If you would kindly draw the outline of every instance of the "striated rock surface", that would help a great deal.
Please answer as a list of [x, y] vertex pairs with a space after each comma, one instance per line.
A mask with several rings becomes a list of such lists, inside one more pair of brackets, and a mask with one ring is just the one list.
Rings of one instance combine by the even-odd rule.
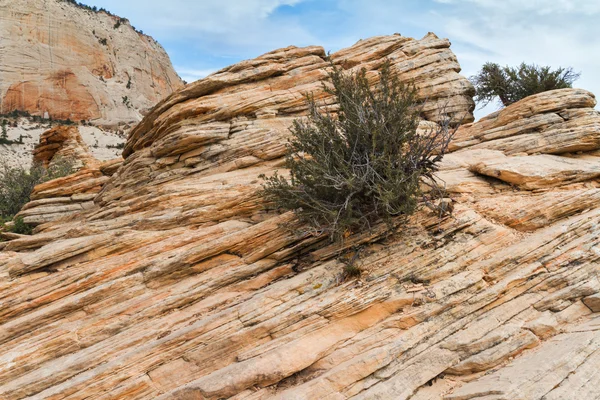
[[47, 167], [55, 160], [60, 159], [68, 160], [74, 163], [74, 167], [79, 169], [85, 166], [90, 167], [96, 166], [99, 162], [92, 155], [80, 134], [77, 126], [66, 126], [60, 125], [48, 130], [41, 135], [39, 143], [35, 147], [33, 151], [33, 162], [41, 164]]
[[165, 51], [154, 39], [134, 30], [127, 20], [102, 12], [93, 12], [61, 0], [0, 0], [0, 113], [7, 113], [13, 110], [27, 111], [34, 115], [48, 116], [54, 119], [91, 120], [99, 124], [139, 121], [143, 112], [184, 84], [175, 72]]
[[[327, 67], [321, 47], [282, 49], [230, 67], [179, 91], [161, 103], [135, 128], [128, 141], [123, 164], [100, 167], [108, 174], [89, 209], [37, 227], [35, 235], [5, 242], [0, 257], [0, 397], [7, 399], [323, 399], [499, 400], [530, 399], [590, 399], [599, 398], [600, 318], [596, 307], [599, 290], [600, 181], [595, 173], [600, 159], [597, 145], [569, 153], [550, 147], [532, 152], [498, 148], [492, 139], [471, 139], [484, 130], [508, 127], [512, 122], [558, 112], [570, 115], [573, 125], [587, 124], [595, 101], [591, 93], [566, 89], [528, 98], [485, 120], [459, 129], [453, 153], [446, 156], [438, 176], [445, 181], [454, 212], [442, 220], [424, 208], [398, 236], [378, 239], [379, 228], [346, 238], [346, 249], [364, 245], [355, 257], [364, 274], [358, 279], [346, 279], [339, 246], [305, 232], [292, 215], [265, 211], [257, 192], [260, 174], [280, 169], [289, 124], [306, 111], [301, 94], [311, 91], [334, 111], [336, 105], [319, 90]], [[387, 56], [403, 79], [416, 79], [429, 105], [428, 120], [436, 121], [435, 104], [446, 104], [456, 119], [472, 119], [471, 89], [449, 48], [449, 42], [431, 34], [420, 40], [391, 36], [368, 39], [331, 55], [334, 62], [347, 68], [367, 68], [371, 78]], [[68, 196], [63, 183], [76, 181], [76, 175], [36, 188], [38, 200]], [[598, 131], [589, 128], [578, 133], [580, 142], [597, 143]], [[518, 130], [510, 137], [526, 139], [531, 132]]]
[[94, 157], [80, 135], [78, 127], [74, 126], [58, 126], [43, 133], [38, 144], [33, 151], [33, 162], [43, 164], [46, 168], [58, 160], [68, 161], [77, 172], [71, 175], [38, 185], [34, 189], [31, 195], [31, 201], [25, 205], [17, 215], [23, 218], [25, 223], [36, 225], [60, 219], [93, 207], [93, 200], [109, 178], [123, 162], [122, 158], [101, 162]]

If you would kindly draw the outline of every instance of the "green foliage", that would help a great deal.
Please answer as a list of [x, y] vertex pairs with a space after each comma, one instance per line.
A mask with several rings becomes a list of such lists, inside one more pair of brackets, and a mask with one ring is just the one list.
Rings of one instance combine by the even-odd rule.
[[420, 121], [420, 106], [413, 86], [403, 84], [391, 73], [390, 64], [386, 63], [381, 70], [379, 85], [374, 89], [370, 87], [365, 70], [352, 74], [346, 74], [332, 64], [329, 76], [332, 86], [324, 86], [325, 91], [333, 95], [340, 108], [337, 117], [319, 107], [313, 97], [307, 96], [309, 111], [308, 119], [296, 119], [291, 129], [293, 135], [289, 142], [285, 162], [292, 176], [289, 181], [276, 173], [270, 177], [261, 176], [265, 180], [262, 193], [267, 200], [282, 209], [295, 211], [300, 220], [309, 224], [319, 232], [327, 232], [332, 240], [340, 239], [354, 232], [371, 228], [374, 223], [385, 221], [391, 231], [397, 221], [415, 212], [422, 198], [421, 181], [427, 180], [435, 187], [432, 174], [447, 148], [451, 135], [448, 120], [435, 130], [420, 134], [416, 132]]
[[121, 143], [113, 144], [109, 144], [105, 147], [109, 148], [120, 149], [124, 149], [125, 146], [125, 142], [119, 142]]
[[108, 43], [106, 38], [100, 38], [99, 41], [99, 43], [105, 46], [107, 46], [107, 42]]
[[10, 228], [9, 231], [14, 233], [26, 235], [31, 235], [33, 232], [33, 228], [30, 224], [25, 223], [22, 217], [16, 217], [13, 224]]
[[132, 106], [130, 99], [129, 100], [128, 96], [123, 96], [122, 99], [123, 104], [127, 106], [127, 108], [131, 108]]
[[69, 175], [74, 172], [72, 163], [66, 160], [57, 160], [47, 169], [40, 165], [33, 165], [29, 171], [22, 167], [9, 166], [7, 163], [0, 164], [0, 218], [7, 219], [11, 219], [14, 215], [18, 213], [25, 204], [30, 201], [30, 195], [34, 187], [39, 184], [50, 180]]
[[2, 132], [0, 137], [3, 139], [8, 139], [7, 128], [7, 120], [3, 118], [1, 126], [1, 130]]
[[580, 74], [573, 72], [572, 68], [560, 68], [553, 70], [548, 66], [538, 66], [534, 64], [530, 65], [523, 63], [516, 68], [506, 66], [502, 67], [497, 64], [488, 62], [483, 66], [481, 71], [470, 79], [476, 90], [476, 101], [486, 106], [498, 96], [503, 106], [507, 106], [528, 96], [550, 90], [572, 87], [572, 83], [579, 78]]
[[[13, 120], [12, 123], [14, 127], [17, 127], [17, 122], [18, 118], [26, 118], [33, 122], [47, 123], [52, 124], [54, 121], [56, 124], [67, 125], [72, 125], [75, 123], [69, 119], [63, 120], [59, 119], [53, 120], [51, 117], [47, 119], [37, 115], [31, 115], [28, 111], [16, 110], [12, 110], [11, 112], [0, 114], [0, 117], [8, 118]], [[9, 121], [7, 125], [11, 125]], [[13, 140], [11, 143], [15, 143]]]
[[19, 142], [8, 139], [8, 134], [7, 129], [8, 121], [5, 119], [3, 119], [1, 125], [0, 145], [11, 145], [17, 143], [22, 143], [22, 140], [20, 136], [19, 141]]
[[127, 89], [131, 89], [132, 86], [131, 77], [128, 77], [128, 81], [126, 85], [126, 87]]

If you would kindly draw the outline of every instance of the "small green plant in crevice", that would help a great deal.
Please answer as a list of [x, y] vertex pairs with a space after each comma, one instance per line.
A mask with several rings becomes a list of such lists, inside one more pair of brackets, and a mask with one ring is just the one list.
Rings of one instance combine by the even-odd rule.
[[132, 86], [131, 77], [128, 77], [128, 80], [126, 86], [127, 89], [131, 89]]
[[362, 272], [361, 268], [357, 265], [348, 263], [350, 264], [345, 264], [344, 269], [344, 273], [345, 277], [350, 278], [357, 278], [361, 276]]
[[132, 106], [130, 99], [129, 100], [128, 96], [123, 96], [122, 98], [122, 102], [127, 108], [131, 108]]
[[580, 73], [575, 73], [571, 67], [553, 70], [548, 66], [540, 66], [533, 64], [522, 63], [517, 67], [502, 66], [489, 62], [484, 64], [480, 72], [469, 79], [475, 88], [475, 100], [485, 106], [498, 97], [502, 106], [507, 106], [529, 96], [546, 91], [572, 87], [572, 83], [580, 77]]
[[27, 235], [31, 235], [33, 232], [33, 228], [30, 224], [25, 223], [23, 218], [19, 216], [19, 217], [14, 218], [12, 226], [9, 229], [10, 232], [18, 234]]
[[343, 273], [343, 279], [359, 278], [362, 274], [362, 268], [358, 264], [363, 247], [358, 246], [348, 250], [339, 256], [337, 260], [344, 264]]
[[[371, 229], [374, 225], [385, 221], [390, 232], [398, 228], [398, 224], [416, 211], [424, 199], [423, 182], [438, 189], [433, 174], [446, 151], [454, 131], [450, 129], [450, 119], [445, 117], [437, 127], [426, 132], [417, 132], [422, 108], [414, 86], [402, 83], [392, 72], [391, 64], [387, 62], [381, 69], [378, 86], [372, 87], [364, 69], [357, 73], [348, 74], [332, 64], [329, 75], [331, 86], [324, 85], [324, 91], [332, 96], [340, 107], [337, 116], [320, 107], [312, 96], [307, 96], [308, 118], [295, 120], [291, 128], [292, 135], [286, 152], [285, 165], [290, 171], [290, 181], [277, 173], [269, 177], [261, 176], [264, 180], [262, 194], [268, 203], [285, 210], [293, 210], [301, 221], [312, 227], [316, 232], [329, 234], [331, 240], [341, 240], [351, 234]], [[442, 190], [433, 190], [431, 194], [439, 194]]]
[[99, 43], [105, 46], [109, 45], [108, 44], [108, 42], [106, 38], [101, 38], [97, 41], [99, 41]]

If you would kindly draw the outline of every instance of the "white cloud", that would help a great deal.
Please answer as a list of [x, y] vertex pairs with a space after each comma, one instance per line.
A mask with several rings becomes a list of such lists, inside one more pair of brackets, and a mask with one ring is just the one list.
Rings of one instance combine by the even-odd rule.
[[279, 7], [296, 5], [305, 0], [246, 0], [242, 1], [210, 0], [193, 1], [185, 0], [170, 0], [166, 3], [146, 0], [100, 0], [106, 8], [130, 19], [133, 25], [142, 23], [148, 33], [164, 41], [177, 40], [195, 40], [197, 46], [206, 46], [218, 44], [227, 49], [238, 49], [247, 46], [256, 47], [262, 44], [276, 43], [276, 39], [286, 38], [290, 40], [297, 38], [304, 39], [311, 36], [307, 30], [291, 21], [275, 21], [270, 18]]
[[176, 71], [182, 79], [189, 83], [205, 77], [211, 74], [217, 70], [215, 69], [192, 69], [184, 67], [178, 66], [174, 66]]
[[505, 12], [515, 13], [528, 12], [534, 12], [540, 14], [547, 14], [559, 12], [574, 13], [581, 13], [590, 15], [600, 13], [600, 2], [597, 0], [434, 0], [438, 3], [449, 4], [469, 4], [490, 9], [501, 10]]

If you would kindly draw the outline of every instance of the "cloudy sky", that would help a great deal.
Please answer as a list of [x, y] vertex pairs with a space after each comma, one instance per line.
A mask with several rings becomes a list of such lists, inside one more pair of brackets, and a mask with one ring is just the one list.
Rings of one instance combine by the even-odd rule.
[[[87, 4], [105, 8], [118, 15], [128, 18], [135, 27], [152, 36], [162, 44], [170, 56], [175, 68], [184, 80], [193, 81], [223, 67], [244, 59], [252, 58], [276, 48], [288, 46], [320, 45], [330, 52], [352, 45], [361, 38], [394, 33], [420, 38], [430, 31], [451, 40], [453, 49], [462, 65], [464, 76], [472, 76], [487, 60], [505, 65], [516, 65], [522, 61], [555, 67], [570, 66], [583, 75], [574, 85], [600, 94], [600, 0], [282, 0], [83, 0]], [[494, 109], [489, 107], [476, 113], [480, 116]]]

